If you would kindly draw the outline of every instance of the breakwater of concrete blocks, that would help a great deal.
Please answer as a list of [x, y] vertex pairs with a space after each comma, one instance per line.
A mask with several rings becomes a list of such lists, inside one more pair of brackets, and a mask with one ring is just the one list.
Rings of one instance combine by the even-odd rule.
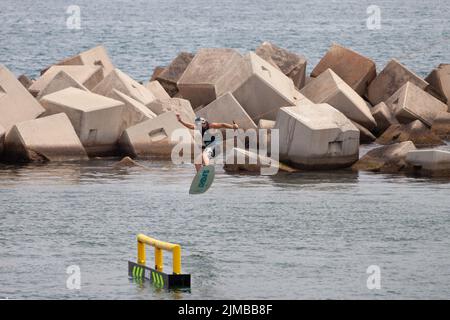
[[[45, 66], [37, 79], [13, 75], [6, 66], [0, 65], [0, 161], [7, 162], [60, 161], [88, 161], [91, 157], [126, 156], [134, 158], [161, 158], [170, 160], [174, 145], [171, 134], [184, 126], [177, 120], [177, 114], [186, 122], [193, 122], [197, 115], [211, 122], [228, 123], [235, 122], [243, 130], [265, 129], [270, 140], [270, 131], [276, 130], [279, 148], [279, 162], [286, 171], [348, 168], [378, 172], [418, 172], [446, 176], [450, 170], [450, 153], [440, 148], [450, 138], [450, 64], [442, 64], [433, 69], [424, 80], [396, 59], [388, 60], [382, 70], [377, 70], [375, 63], [368, 57], [337, 44], [332, 45], [309, 75], [306, 74], [307, 59], [300, 54], [288, 51], [271, 43], [265, 42], [253, 51], [245, 54], [226, 48], [203, 48], [194, 53], [181, 52], [170, 64], [149, 70], [148, 82], [140, 83], [114, 66], [105, 48], [100, 46], [56, 62], [51, 66]], [[257, 150], [244, 145], [227, 151], [243, 154], [248, 158], [258, 158]], [[255, 171], [258, 165], [246, 165], [224, 164], [227, 171]], [[360, 145], [374, 143], [379, 145], [361, 158], [359, 154]]]

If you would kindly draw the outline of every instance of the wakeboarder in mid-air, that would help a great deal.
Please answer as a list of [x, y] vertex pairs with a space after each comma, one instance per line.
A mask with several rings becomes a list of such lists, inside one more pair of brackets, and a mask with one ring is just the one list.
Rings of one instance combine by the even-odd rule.
[[202, 148], [201, 159], [194, 159], [195, 168], [197, 173], [191, 185], [189, 193], [192, 194], [198, 194], [206, 192], [213, 182], [214, 176], [214, 166], [210, 164], [210, 160], [216, 156], [215, 148], [218, 143], [223, 143], [220, 141], [215, 141], [215, 136], [210, 134], [207, 130], [212, 129], [239, 129], [239, 127], [233, 120], [233, 124], [208, 122], [207, 120], [201, 117], [195, 117], [194, 124], [183, 121], [179, 113], [178, 112], [176, 115], [179, 122], [189, 129], [194, 130], [201, 130], [202, 144]]

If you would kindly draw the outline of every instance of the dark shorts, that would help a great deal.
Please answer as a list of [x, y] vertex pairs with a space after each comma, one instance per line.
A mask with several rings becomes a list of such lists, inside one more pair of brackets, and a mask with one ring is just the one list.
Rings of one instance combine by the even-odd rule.
[[215, 148], [217, 143], [213, 142], [203, 147], [203, 149], [202, 147], [204, 154], [205, 152], [209, 159], [215, 158], [214, 157], [216, 156]]

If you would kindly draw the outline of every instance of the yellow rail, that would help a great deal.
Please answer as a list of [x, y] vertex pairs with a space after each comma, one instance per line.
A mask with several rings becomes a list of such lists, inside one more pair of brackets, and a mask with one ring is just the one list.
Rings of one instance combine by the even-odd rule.
[[173, 255], [173, 274], [181, 274], [181, 245], [160, 241], [142, 234], [138, 234], [137, 239], [138, 263], [145, 265], [146, 261], [146, 257], [145, 244], [155, 247], [155, 270], [162, 272], [163, 270], [163, 250], [171, 251]]

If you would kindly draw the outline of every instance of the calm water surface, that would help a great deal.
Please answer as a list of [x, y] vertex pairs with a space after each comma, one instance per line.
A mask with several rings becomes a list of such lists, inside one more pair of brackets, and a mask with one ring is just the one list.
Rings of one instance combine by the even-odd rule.
[[[140, 299], [167, 298], [387, 298], [450, 297], [450, 283], [449, 235], [450, 229], [450, 185], [447, 180], [433, 180], [361, 173], [341, 172], [282, 174], [272, 177], [229, 175], [219, 170], [213, 186], [206, 195], [194, 197], [187, 193], [194, 169], [189, 166], [175, 166], [167, 162], [141, 162], [151, 169], [113, 169], [113, 159], [79, 164], [55, 164], [0, 168], [0, 294], [10, 298], [134, 298]], [[130, 283], [127, 277], [127, 259], [136, 259], [135, 234], [141, 233], [183, 244], [183, 271], [193, 274], [191, 293], [158, 291], [150, 287]], [[66, 267], [73, 264], [81, 266], [83, 288], [75, 292], [66, 289]], [[382, 289], [375, 293], [366, 288], [366, 267], [376, 264], [382, 269]], [[167, 254], [166, 267], [170, 270], [170, 260]], [[150, 263], [153, 255], [151, 250], [148, 255]]]
[[[334, 41], [348, 46], [374, 59], [381, 69], [392, 57], [396, 58], [418, 73], [424, 76], [440, 63], [449, 63], [450, 39], [450, 3], [446, 0], [305, 0], [198, 0], [194, 1], [160, 0], [48, 0], [44, 1], [24, 0], [0, 0], [0, 62], [6, 65], [17, 74], [25, 73], [31, 76], [37, 76], [40, 69], [59, 60], [100, 43], [106, 46], [116, 66], [141, 81], [148, 80], [155, 66], [168, 64], [181, 51], [193, 52], [202, 47], [230, 47], [244, 52], [255, 49], [262, 41], [267, 40], [307, 56], [310, 71]], [[69, 5], [79, 5], [81, 12], [81, 30], [69, 30], [65, 24], [69, 15], [65, 13]], [[381, 11], [381, 30], [367, 30], [367, 7], [374, 4], [378, 5]]]
[[[187, 195], [193, 175], [192, 166], [175, 166], [167, 162], [143, 161], [151, 170], [113, 168], [114, 159], [79, 163], [15, 166], [0, 165], [0, 298], [108, 298], [112, 299], [259, 298], [450, 298], [450, 181], [344, 171], [336, 172], [283, 174], [273, 177], [230, 175], [220, 170], [212, 187], [206, 195], [195, 197]], [[243, 52], [253, 49], [263, 40], [269, 40], [306, 56], [312, 68], [333, 41], [349, 46], [373, 58], [381, 69], [390, 57], [395, 57], [423, 76], [439, 63], [449, 62], [450, 42], [449, 1], [396, 1], [378, 0], [382, 16], [382, 30], [369, 31], [366, 27], [368, 1], [228, 1], [204, 0], [187, 2], [142, 0], [130, 1], [62, 1], [0, 0], [0, 61], [17, 74], [37, 75], [39, 70], [55, 61], [99, 43], [104, 43], [117, 66], [139, 80], [148, 80], [155, 66], [167, 64], [180, 51], [194, 51], [201, 47], [233, 47]], [[136, 233], [144, 233], [154, 237], [183, 244], [183, 271], [192, 274], [191, 292], [167, 292], [129, 282], [127, 275], [127, 260], [136, 258]], [[75, 3], [81, 7], [82, 29], [75, 31], [66, 29], [66, 7]], [[81, 269], [81, 290], [73, 291], [66, 289], [66, 267], [77, 264]], [[381, 269], [381, 290], [368, 291], [366, 268], [377, 264]], [[166, 268], [170, 271], [170, 257], [166, 254]]]

